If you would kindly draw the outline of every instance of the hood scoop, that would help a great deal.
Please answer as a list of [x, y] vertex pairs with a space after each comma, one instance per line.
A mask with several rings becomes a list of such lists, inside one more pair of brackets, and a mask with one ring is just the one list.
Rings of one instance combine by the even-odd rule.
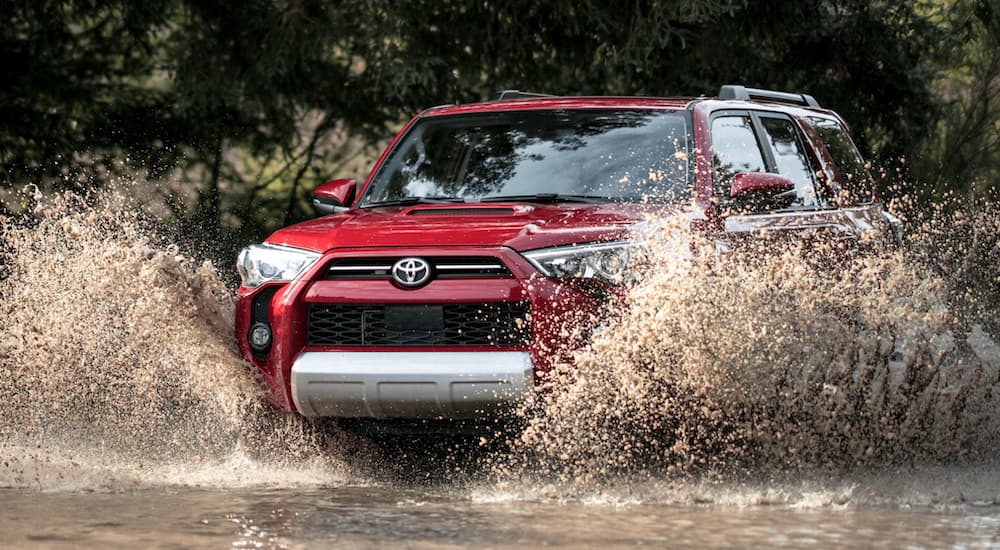
[[406, 215], [413, 216], [423, 216], [427, 215], [434, 216], [451, 216], [474, 215], [513, 215], [517, 212], [514, 208], [504, 207], [453, 207], [449, 208], [422, 208], [410, 210]]

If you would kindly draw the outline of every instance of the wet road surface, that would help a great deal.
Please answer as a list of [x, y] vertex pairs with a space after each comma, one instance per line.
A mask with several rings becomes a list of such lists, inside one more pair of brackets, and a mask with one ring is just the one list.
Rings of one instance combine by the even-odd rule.
[[987, 548], [1000, 546], [1000, 507], [992, 503], [918, 506], [861, 506], [829, 504], [813, 508], [783, 505], [650, 504], [603, 500], [599, 497], [574, 502], [551, 497], [527, 500], [492, 490], [463, 487], [431, 488], [375, 485], [274, 489], [226, 489], [159, 488], [116, 493], [41, 493], [29, 490], [0, 489], [0, 540], [9, 548], [108, 547], [137, 548], [243, 548], [372, 547], [429, 548], [454, 547], [498, 548], [521, 547], [704, 547], [841, 548], [845, 547], [920, 548]]

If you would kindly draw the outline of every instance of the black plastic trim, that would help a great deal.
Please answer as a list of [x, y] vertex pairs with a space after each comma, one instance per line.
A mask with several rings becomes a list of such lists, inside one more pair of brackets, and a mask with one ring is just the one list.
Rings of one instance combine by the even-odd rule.
[[760, 99], [777, 102], [815, 108], [820, 108], [819, 103], [810, 95], [806, 94], [785, 92], [755, 88], [750, 88], [740, 85], [724, 85], [720, 87], [718, 96], [720, 99], [739, 100], [749, 101], [756, 99]]
[[[279, 289], [281, 285], [273, 285], [260, 290], [254, 297], [251, 304], [251, 316], [250, 323], [251, 331], [253, 326], [261, 323], [270, 325], [270, 302], [274, 295]], [[270, 346], [264, 350], [256, 350], [250, 345], [253, 357], [259, 361], [265, 361], [270, 350]], [[249, 330], [246, 336], [249, 340]]]

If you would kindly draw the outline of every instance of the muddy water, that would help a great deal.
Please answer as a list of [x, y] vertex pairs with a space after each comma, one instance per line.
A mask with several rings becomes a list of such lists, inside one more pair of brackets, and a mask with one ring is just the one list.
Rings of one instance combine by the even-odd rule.
[[719, 505], [705, 501], [678, 503], [603, 500], [597, 497], [584, 502], [542, 498], [526, 499], [488, 489], [469, 489], [460, 485], [432, 488], [394, 485], [339, 485], [303, 488], [213, 489], [182, 488], [103, 493], [0, 491], [0, 536], [9, 547], [269, 547], [292, 548], [336, 546], [437, 548], [444, 547], [706, 547], [841, 548], [845, 547], [924, 548], [986, 548], [1000, 546], [1000, 506], [990, 504], [950, 503], [885, 506], [809, 502], [809, 497], [794, 505], [783, 504]]
[[261, 405], [258, 387], [231, 345], [232, 302], [215, 269], [150, 236], [149, 226], [122, 192], [99, 201], [70, 196], [29, 198], [38, 207], [23, 219], [0, 221], [0, 538], [5, 546], [237, 547], [376, 546], [769, 546], [1000, 547], [1000, 348], [996, 341], [1000, 287], [1000, 217], [995, 209], [934, 215], [910, 223], [914, 229], [899, 250], [871, 255], [819, 249], [743, 250], [724, 256], [703, 253], [677, 262], [678, 250], [711, 250], [711, 243], [676, 242], [676, 231], [654, 238], [638, 277], [626, 308], [602, 319], [591, 348], [580, 351], [576, 367], [555, 380], [561, 391], [546, 393], [520, 413], [524, 428], [506, 443], [387, 447], [357, 435], [275, 414]]

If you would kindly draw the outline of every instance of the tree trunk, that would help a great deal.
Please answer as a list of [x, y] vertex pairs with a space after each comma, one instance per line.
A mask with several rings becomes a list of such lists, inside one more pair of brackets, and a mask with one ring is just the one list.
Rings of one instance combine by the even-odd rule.
[[215, 144], [214, 156], [211, 167], [210, 177], [207, 186], [203, 195], [202, 213], [203, 229], [212, 235], [219, 235], [221, 227], [219, 181], [222, 163], [222, 154], [223, 140], [220, 136]]
[[326, 119], [324, 119], [317, 127], [308, 145], [305, 161], [296, 174], [293, 180], [284, 215], [283, 226], [289, 225], [293, 222], [296, 201], [301, 180], [308, 169], [314, 156], [316, 147], [319, 140], [326, 130]]

